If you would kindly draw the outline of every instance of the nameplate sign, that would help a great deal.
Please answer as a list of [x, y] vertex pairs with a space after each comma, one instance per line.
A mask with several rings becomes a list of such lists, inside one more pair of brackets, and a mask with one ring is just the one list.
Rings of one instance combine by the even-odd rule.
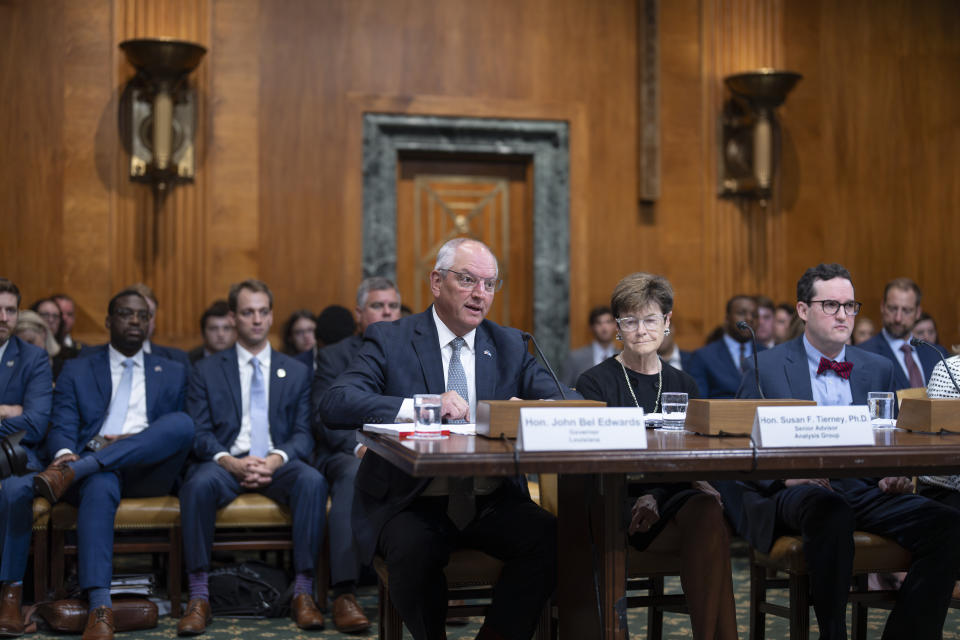
[[566, 409], [544, 408], [522, 408], [520, 412], [520, 430], [517, 447], [526, 451], [624, 450], [647, 449], [643, 409], [618, 407], [614, 408], [570, 408]]
[[753, 439], [757, 447], [820, 447], [843, 446], [874, 446], [875, 440], [867, 406], [834, 406], [782, 407], [757, 407], [752, 432]]

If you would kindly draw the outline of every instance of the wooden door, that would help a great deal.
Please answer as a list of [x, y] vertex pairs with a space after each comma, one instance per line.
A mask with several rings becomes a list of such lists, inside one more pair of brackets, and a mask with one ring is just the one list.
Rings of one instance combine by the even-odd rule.
[[418, 313], [433, 303], [428, 281], [439, 247], [448, 240], [460, 236], [475, 238], [487, 244], [498, 258], [503, 287], [495, 296], [488, 318], [500, 324], [533, 332], [533, 214], [532, 163], [528, 157], [482, 157], [447, 154], [443, 155], [399, 157], [397, 204], [397, 279], [405, 304]]

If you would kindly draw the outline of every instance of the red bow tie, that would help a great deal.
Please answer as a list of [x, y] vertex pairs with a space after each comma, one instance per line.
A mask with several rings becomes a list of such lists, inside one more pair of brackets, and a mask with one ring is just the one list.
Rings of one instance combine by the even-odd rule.
[[817, 373], [819, 375], [823, 374], [825, 371], [832, 370], [836, 372], [842, 379], [846, 380], [850, 377], [853, 366], [853, 362], [837, 362], [821, 356]]

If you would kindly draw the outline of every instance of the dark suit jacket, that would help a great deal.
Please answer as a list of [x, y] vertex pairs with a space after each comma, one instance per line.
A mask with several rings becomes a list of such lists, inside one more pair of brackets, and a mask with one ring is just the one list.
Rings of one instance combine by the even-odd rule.
[[[713, 483], [723, 497], [725, 509], [737, 532], [761, 551], [768, 551], [773, 542], [776, 519], [776, 504], [774, 496], [784, 486], [781, 480], [771, 481], [754, 482], [724, 481]], [[758, 354], [761, 385], [767, 398], [813, 399], [812, 387], [802, 335], [795, 339]], [[850, 380], [852, 400], [854, 405], [866, 405], [868, 391], [893, 391], [893, 365], [886, 359], [851, 346], [846, 346], [845, 359], [853, 364]], [[744, 374], [737, 398], [759, 398], [751, 361]]]
[[[54, 394], [52, 422], [47, 440], [47, 450], [51, 456], [64, 447], [78, 454], [90, 439], [98, 434], [107, 415], [112, 394], [112, 382], [110, 373], [109, 354], [107, 348], [89, 347], [81, 353], [94, 350], [93, 354], [68, 361], [59, 376]], [[184, 365], [144, 352], [144, 369], [147, 416], [149, 423], [168, 413], [183, 410], [187, 370]]]
[[13, 335], [8, 341], [0, 367], [0, 404], [21, 405], [23, 410], [21, 415], [0, 421], [0, 437], [5, 437], [22, 430], [26, 433], [21, 441], [27, 451], [29, 466], [36, 469], [41, 467], [38, 452], [47, 432], [53, 396], [53, 386], [50, 362], [46, 351], [25, 342]]
[[[688, 362], [683, 364], [685, 372], [689, 373], [696, 381], [702, 397], [707, 398], [733, 398], [740, 384], [741, 372], [734, 362], [723, 339], [719, 339], [704, 346], [694, 351]], [[762, 346], [758, 346], [758, 355], [766, 349]], [[752, 362], [752, 358], [748, 358], [747, 362]]]
[[[187, 412], [195, 422], [194, 457], [200, 461], [209, 461], [220, 451], [228, 451], [239, 433], [242, 419], [241, 392], [237, 351], [235, 346], [197, 361], [190, 376], [186, 405]], [[269, 401], [268, 414], [273, 448], [284, 451], [290, 461], [308, 458], [313, 448], [313, 439], [310, 432], [309, 415], [310, 376], [306, 367], [291, 357], [273, 350], [269, 375]]]
[[351, 430], [330, 429], [325, 426], [319, 412], [320, 401], [326, 391], [340, 374], [347, 370], [353, 359], [362, 347], [364, 340], [361, 335], [354, 335], [318, 350], [316, 359], [317, 367], [314, 373], [312, 389], [313, 428], [316, 441], [316, 464], [323, 473], [324, 459], [330, 454], [340, 452], [352, 455], [357, 442], [355, 432]]
[[[390, 423], [394, 421], [404, 399], [419, 393], [443, 393], [445, 389], [441, 355], [431, 309], [393, 322], [374, 323], [367, 328], [362, 347], [346, 371], [336, 379], [320, 400], [320, 414], [326, 425], [335, 428], [356, 428], [365, 423]], [[514, 396], [529, 399], [559, 397], [558, 389], [549, 374], [528, 352], [519, 331], [484, 320], [477, 330], [475, 344], [476, 399], [507, 399]], [[363, 459], [358, 473], [352, 520], [362, 560], [369, 560], [374, 553], [381, 528], [387, 520], [408, 506], [430, 482], [430, 478], [413, 478], [379, 456], [368, 452]], [[568, 397], [581, 397], [574, 392], [566, 391]]]
[[[889, 344], [881, 332], [857, 346], [864, 350], [885, 357], [894, 364], [895, 386], [896, 390], [907, 388], [911, 386], [905, 370], [899, 363]], [[940, 360], [939, 355], [932, 349], [920, 346], [916, 348], [925, 381], [929, 381], [934, 367]]]
[[[189, 357], [185, 351], [172, 347], [167, 347], [151, 342], [151, 354], [165, 359], [180, 363], [189, 371], [192, 363]], [[108, 343], [86, 347], [78, 352], [79, 358], [91, 357], [100, 353], [107, 351]]]
[[315, 369], [316, 348], [312, 348], [293, 356], [293, 357], [305, 365], [312, 373]]

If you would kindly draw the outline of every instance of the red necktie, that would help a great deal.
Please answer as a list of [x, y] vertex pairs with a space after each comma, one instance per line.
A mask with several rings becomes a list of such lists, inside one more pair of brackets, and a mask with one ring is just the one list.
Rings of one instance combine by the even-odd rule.
[[904, 357], [909, 380], [910, 387], [914, 388], [923, 387], [924, 385], [922, 374], [916, 363], [912, 357], [912, 348], [909, 343], [905, 342], [901, 347], [901, 351], [904, 353]]
[[825, 371], [832, 370], [836, 372], [841, 378], [845, 380], [849, 379], [854, 364], [850, 362], [837, 362], [821, 356], [817, 373], [819, 375], [823, 374]]

